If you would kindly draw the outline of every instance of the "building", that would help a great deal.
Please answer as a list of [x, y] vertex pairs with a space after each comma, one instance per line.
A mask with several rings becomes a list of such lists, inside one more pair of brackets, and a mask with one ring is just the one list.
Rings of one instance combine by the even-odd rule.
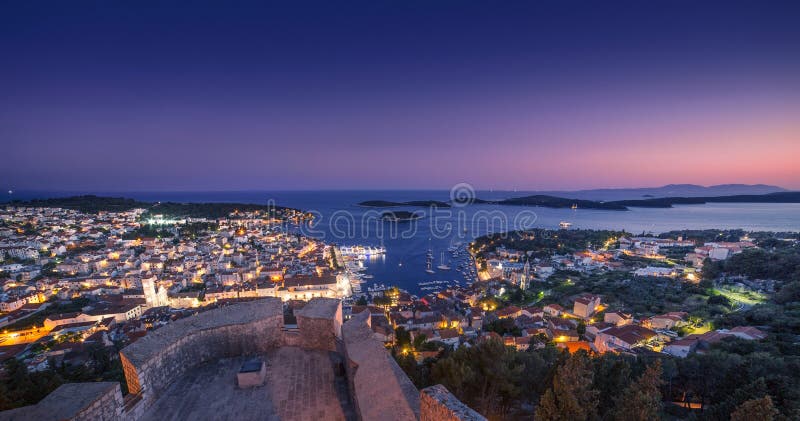
[[673, 341], [666, 345], [663, 350], [664, 353], [680, 358], [684, 358], [696, 350], [698, 346], [700, 341], [695, 337], [687, 337], [689, 338], [684, 338]]
[[594, 344], [597, 351], [602, 353], [611, 352], [629, 351], [636, 347], [642, 346], [648, 343], [649, 341], [657, 336], [656, 332], [646, 328], [636, 325], [626, 325], [619, 327], [613, 327], [599, 332], [595, 338]]
[[573, 314], [581, 318], [587, 319], [591, 317], [597, 310], [601, 302], [601, 298], [598, 296], [589, 294], [585, 294], [578, 298], [574, 301], [573, 310]]
[[633, 318], [631, 314], [624, 313], [620, 311], [615, 311], [611, 312], [604, 313], [604, 323], [610, 323], [617, 326], [621, 326], [630, 324], [633, 322]]
[[543, 312], [553, 317], [557, 317], [565, 313], [565, 311], [563, 307], [557, 304], [551, 304], [544, 306], [543, 311]]
[[499, 318], [517, 318], [522, 314], [522, 310], [518, 307], [514, 306], [510, 306], [497, 310], [495, 314]]
[[731, 335], [735, 336], [741, 339], [750, 340], [762, 340], [768, 337], [766, 333], [754, 327], [750, 326], [738, 326], [728, 330], [721, 329], [717, 332], [727, 333]]
[[316, 297], [333, 298], [339, 298], [338, 287], [339, 283], [336, 276], [332, 275], [325, 275], [323, 276], [297, 276], [284, 278], [283, 285], [276, 293], [283, 301], [296, 300], [309, 300]]
[[669, 267], [658, 267], [648, 266], [646, 267], [637, 269], [634, 273], [635, 276], [665, 277], [673, 278], [679, 275], [676, 269]]
[[682, 326], [686, 324], [685, 320], [688, 314], [684, 312], [671, 312], [661, 315], [657, 315], [643, 321], [643, 326], [653, 329], [667, 330]]
[[145, 297], [146, 305], [150, 308], [165, 306], [169, 305], [169, 299], [167, 295], [167, 291], [161, 285], [156, 291], [156, 276], [144, 278], [141, 281]]

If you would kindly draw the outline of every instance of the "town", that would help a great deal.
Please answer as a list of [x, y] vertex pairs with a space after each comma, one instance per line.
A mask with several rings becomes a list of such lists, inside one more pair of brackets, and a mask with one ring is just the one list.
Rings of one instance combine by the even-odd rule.
[[[337, 247], [286, 231], [285, 222], [303, 217], [303, 212], [289, 209], [234, 211], [220, 218], [168, 216], [141, 208], [93, 213], [64, 208], [7, 206], [0, 214], [0, 271], [3, 289], [0, 299], [0, 358], [11, 364], [5, 370], [20, 370], [40, 379], [58, 376], [62, 381], [123, 380], [118, 352], [156, 329], [199, 312], [265, 297], [280, 297], [288, 323], [307, 301], [316, 297], [343, 299], [344, 318], [367, 311], [374, 338], [384, 343], [418, 387], [425, 387], [441, 370], [434, 369], [463, 349], [488, 347], [495, 342], [514, 353], [563, 351], [569, 355], [610, 355], [642, 359], [667, 358], [672, 360], [705, 355], [732, 340], [761, 343], [777, 333], [768, 323], [750, 323], [740, 317], [775, 294], [780, 281], [724, 271], [725, 264], [765, 249], [796, 250], [798, 235], [720, 231], [706, 231], [634, 236], [626, 232], [534, 229], [479, 237], [467, 247], [477, 269], [478, 281], [464, 286], [442, 286], [420, 297], [395, 287], [361, 290], [359, 277], [365, 254], [385, 253], [383, 248]], [[677, 412], [709, 407], [708, 397], [677, 387], [669, 401]], [[440, 381], [484, 414], [525, 415], [524, 407], [500, 409], [480, 402], [446, 381]], [[33, 395], [41, 397], [49, 391], [46, 387]]]
[[[610, 414], [625, 386], [623, 381], [615, 385], [600, 377], [620, 375], [603, 371], [604, 363], [617, 370], [640, 370], [645, 361], [670, 369], [672, 383], [664, 398], [667, 412], [682, 418], [693, 412], [730, 414], [743, 397], [730, 398], [707, 387], [708, 379], [696, 371], [699, 364], [710, 369], [715, 364], [757, 364], [755, 350], [781, 348], [770, 357], [786, 365], [797, 350], [797, 314], [792, 303], [798, 300], [798, 283], [793, 280], [800, 262], [797, 233], [746, 233], [740, 230], [686, 231], [644, 236], [612, 231], [560, 230], [534, 230], [482, 236], [469, 246], [476, 259], [480, 280], [466, 287], [449, 288], [417, 298], [395, 288], [368, 303], [363, 299], [353, 307], [353, 312], [370, 311], [375, 337], [383, 340], [418, 387], [441, 383], [479, 412], [501, 418], [528, 417], [527, 412], [546, 391], [553, 376], [552, 365], [559, 350], [578, 360], [589, 355], [600, 362], [584, 367], [585, 388], [596, 382], [604, 399], [595, 411]], [[504, 373], [484, 380], [495, 382], [496, 392], [469, 389], [473, 379], [463, 371]], [[750, 379], [737, 384], [765, 381], [761, 374]], [[783, 409], [793, 414], [798, 408], [792, 403]], [[550, 371], [541, 368], [541, 360], [550, 361]], [[780, 380], [796, 385], [798, 378]], [[492, 344], [504, 344], [505, 351]], [[527, 377], [538, 369], [538, 376]]]
[[[278, 224], [303, 215], [293, 210], [283, 209], [280, 214], [268, 214], [264, 211], [235, 212], [224, 218], [193, 218], [169, 219], [160, 214], [151, 215], [143, 209], [89, 214], [62, 208], [25, 208], [10, 206], [0, 212], [0, 279], [3, 287], [0, 302], [0, 359], [16, 357], [34, 372], [60, 367], [81, 366], [92, 362], [87, 357], [92, 348], [120, 348], [146, 335], [147, 331], [201, 310], [223, 306], [230, 302], [266, 297], [278, 297], [285, 301], [326, 297], [341, 298], [350, 296], [351, 282], [342, 271], [332, 248], [318, 241], [284, 232]], [[349, 258], [338, 256], [343, 265]]]

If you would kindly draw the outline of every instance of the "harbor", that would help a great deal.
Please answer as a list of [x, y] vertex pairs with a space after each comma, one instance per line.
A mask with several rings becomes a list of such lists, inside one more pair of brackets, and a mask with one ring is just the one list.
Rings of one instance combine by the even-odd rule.
[[410, 288], [407, 282], [399, 282], [391, 277], [383, 275], [380, 270], [386, 267], [387, 256], [392, 256], [392, 251], [383, 246], [353, 245], [334, 247], [336, 258], [349, 280], [353, 297], [357, 298], [364, 295], [373, 295], [384, 291], [396, 285], [402, 285], [412, 291], [422, 294], [435, 293], [450, 288], [471, 285], [477, 278], [477, 270], [474, 259], [467, 250], [467, 245], [463, 242], [455, 242], [435, 253], [433, 249], [425, 250], [423, 264], [408, 264], [404, 266], [402, 261], [397, 264], [398, 270], [410, 271], [418, 273], [416, 284]]

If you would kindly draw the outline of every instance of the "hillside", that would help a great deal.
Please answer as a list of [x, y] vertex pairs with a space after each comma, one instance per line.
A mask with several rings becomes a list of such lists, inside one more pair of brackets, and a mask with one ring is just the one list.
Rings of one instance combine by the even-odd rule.
[[138, 208], [144, 209], [151, 213], [160, 214], [170, 217], [221, 218], [237, 210], [242, 212], [261, 211], [282, 213], [287, 210], [295, 211], [294, 209], [278, 206], [270, 206], [253, 204], [233, 203], [206, 203], [144, 202], [122, 197], [106, 197], [91, 195], [83, 195], [59, 198], [35, 199], [25, 201], [17, 200], [9, 202], [4, 205], [13, 206], [55, 208], [60, 208], [76, 210], [84, 213], [111, 212], [120, 212]]

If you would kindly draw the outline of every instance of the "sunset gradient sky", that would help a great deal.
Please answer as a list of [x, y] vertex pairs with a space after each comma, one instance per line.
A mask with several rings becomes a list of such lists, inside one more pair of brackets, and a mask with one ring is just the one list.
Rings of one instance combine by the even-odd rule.
[[297, 1], [273, 2], [109, 2], [4, 2], [0, 7], [0, 151], [0, 189], [95, 190], [144, 190], [441, 188], [466, 180], [481, 189], [563, 189], [652, 186], [673, 183], [765, 183], [800, 190], [800, 2], [674, 1], [595, 2], [564, 1]]

